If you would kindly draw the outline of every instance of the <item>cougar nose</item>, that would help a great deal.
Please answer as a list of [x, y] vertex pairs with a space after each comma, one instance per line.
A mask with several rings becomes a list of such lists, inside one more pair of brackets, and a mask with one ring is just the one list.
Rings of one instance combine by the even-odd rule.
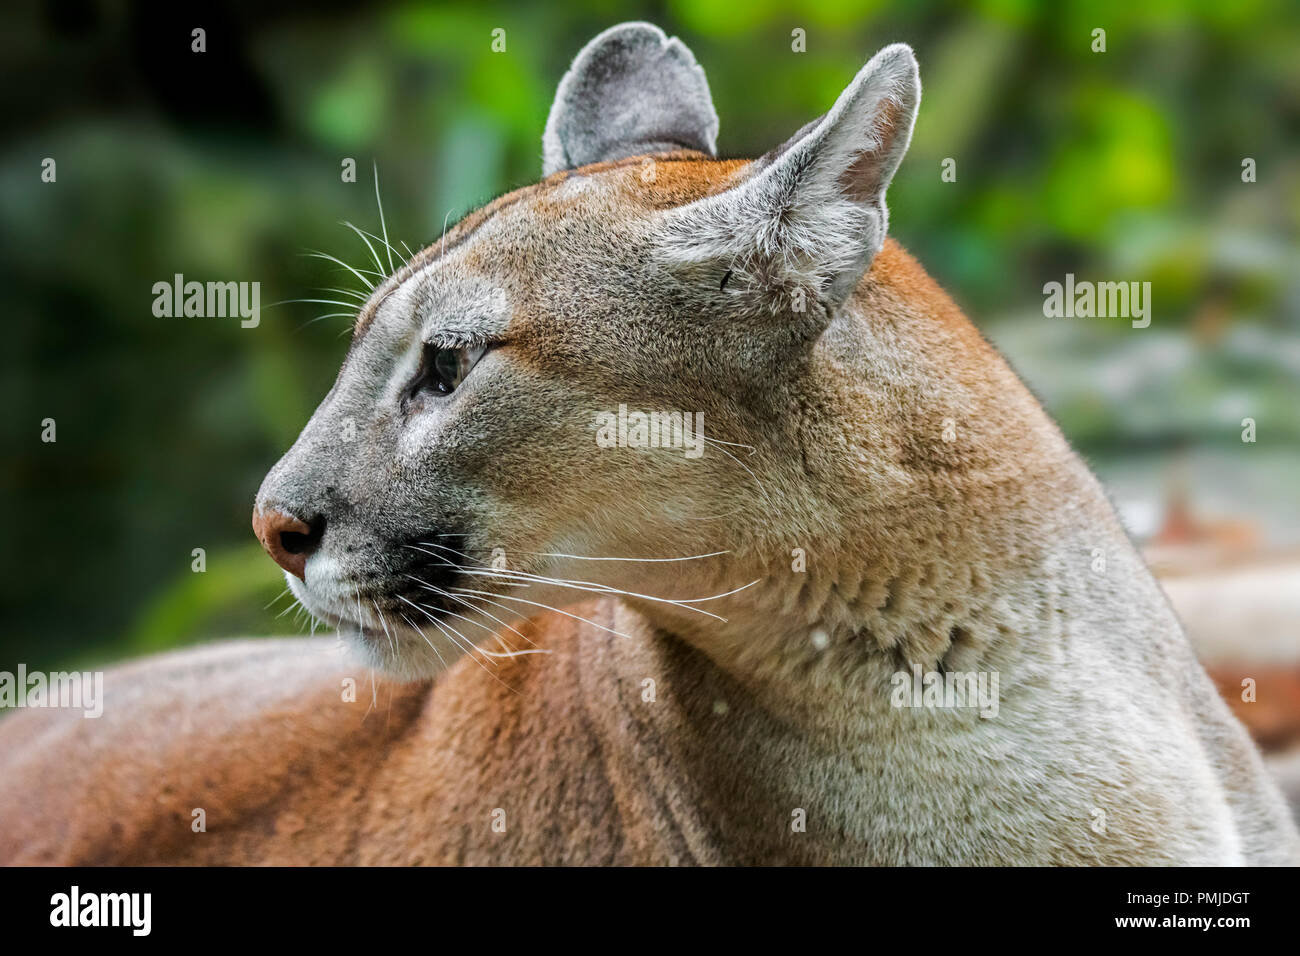
[[309, 524], [276, 509], [254, 508], [252, 522], [255, 534], [271, 558], [285, 570], [305, 581], [304, 573], [307, 560], [317, 547], [323, 533], [324, 519], [319, 517]]

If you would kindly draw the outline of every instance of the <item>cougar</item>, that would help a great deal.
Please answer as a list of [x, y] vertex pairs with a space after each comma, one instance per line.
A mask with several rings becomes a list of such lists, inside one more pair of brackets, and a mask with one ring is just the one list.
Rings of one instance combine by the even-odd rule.
[[1298, 834], [1251, 741], [1220, 699], [1098, 483], [1018, 377], [912, 258], [887, 235], [886, 190], [909, 144], [921, 91], [912, 49], [892, 44], [868, 61], [828, 112], [758, 161], [716, 159], [718, 122], [704, 74], [685, 45], [647, 24], [624, 24], [594, 38], [562, 79], [542, 138], [543, 179], [481, 207], [379, 282], [359, 312], [338, 380], [256, 495], [253, 526], [299, 602], [340, 638], [235, 641], [143, 660], [107, 673], [103, 717], [29, 709], [0, 722], [0, 856], [7, 863], [561, 864], [1282, 864], [1300, 857]]

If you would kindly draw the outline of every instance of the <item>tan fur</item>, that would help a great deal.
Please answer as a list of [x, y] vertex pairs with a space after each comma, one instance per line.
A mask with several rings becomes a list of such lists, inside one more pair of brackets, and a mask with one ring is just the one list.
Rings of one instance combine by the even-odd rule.
[[[323, 640], [241, 642], [169, 655], [110, 671], [104, 717], [95, 721], [56, 711], [18, 713], [0, 723], [0, 861], [7, 863], [980, 863], [1185, 862], [1160, 833], [1191, 828], [1210, 841], [1210, 813], [1193, 793], [1164, 794], [1135, 761], [1131, 773], [1075, 767], [1068, 778], [983, 779], [981, 799], [1011, 807], [1056, 788], [1070, 814], [968, 819], [961, 806], [970, 799], [943, 749], [913, 751], [910, 767], [893, 761], [883, 741], [859, 736], [849, 700], [872, 656], [854, 648], [875, 640], [911, 659], [972, 653], [1003, 668], [1005, 708], [1016, 708], [1015, 675], [1042, 682], [1042, 668], [1014, 662], [1071, 649], [1027, 646], [1014, 628], [1018, 608], [998, 608], [992, 577], [1024, 565], [1017, 555], [1036, 546], [1017, 532], [1026, 509], [1052, 515], [1063, 498], [1087, 499], [1091, 481], [1015, 379], [911, 258], [890, 242], [861, 288], [862, 309], [928, 358], [936, 378], [961, 382], [966, 402], [999, 407], [1006, 428], [952, 450], [939, 443], [897, 446], [898, 461], [910, 474], [927, 477], [949, 529], [932, 528], [926, 510], [902, 510], [896, 526], [857, 530], [892, 542], [892, 550], [845, 539], [835, 564], [820, 556], [798, 592], [755, 601], [730, 618], [758, 636], [773, 615], [831, 622], [848, 607], [868, 625], [838, 638], [826, 656], [682, 628], [704, 652], [655, 628], [656, 609], [620, 607], [612, 598], [572, 611], [635, 637], [625, 640], [559, 615], [541, 615], [523, 628], [545, 653], [498, 661], [492, 668], [465, 657], [435, 682], [370, 684], [370, 675]], [[1227, 777], [1249, 793], [1263, 776], [1250, 744], [1210, 691], [1199, 700], [1214, 728], [1204, 740]], [[879, 607], [925, 601], [943, 592], [962, 595], [962, 606], [934, 611], [933, 643], [895, 642]], [[894, 408], [864, 401], [859, 375], [831, 376], [825, 400], [859, 407], [863, 434], [879, 434], [885, 417], [912, 409], [903, 393]], [[678, 163], [660, 187], [688, 195], [710, 189], [731, 167]], [[909, 800], [927, 804], [938, 828], [903, 839]], [[898, 781], [890, 800], [879, 804], [869, 785], [886, 773]], [[1090, 829], [1094, 805], [1110, 812], [1110, 837]], [[850, 569], [855, 548], [872, 555], [877, 572]], [[807, 467], [815, 471], [839, 467], [809, 446]], [[1089, 520], [1121, 534], [1099, 501]], [[910, 578], [912, 541], [930, 556]], [[791, 813], [807, 812], [807, 833], [791, 832]], [[195, 808], [206, 811], [206, 833], [191, 830]], [[342, 700], [347, 677], [357, 682], [356, 703]], [[1048, 721], [1043, 737], [1071, 732]], [[857, 677], [842, 677], [845, 661], [856, 661]], [[644, 700], [646, 679], [655, 681], [655, 701]], [[492, 829], [498, 811], [504, 811], [505, 832]], [[1032, 537], [1054, 534], [1042, 519]], [[897, 433], [932, 434], [929, 424]], [[1166, 663], [1172, 674], [1195, 663]], [[1046, 751], [1071, 743], [1045, 739]], [[716, 583], [736, 580], [732, 567]]]
[[[258, 512], [319, 530], [311, 555], [296, 538], [290, 588], [307, 609], [345, 633], [350, 651], [394, 674], [437, 679], [391, 684], [321, 640], [240, 642], [168, 655], [109, 672], [102, 718], [29, 710], [0, 721], [0, 863], [541, 863], [1164, 864], [1296, 862], [1300, 839], [1252, 744], [1196, 661], [1175, 618], [1092, 476], [1024, 386], [920, 266], [886, 236], [885, 190], [906, 148], [921, 92], [913, 52], [894, 44], [868, 62], [824, 119], [756, 163], [712, 160], [717, 124], [702, 72], [684, 45], [641, 23], [598, 36], [562, 81], [543, 142], [548, 179], [490, 203], [403, 266], [362, 308], [340, 379], [258, 493]], [[704, 457], [598, 446], [592, 416], [621, 405], [700, 412], [711, 443]], [[913, 668], [998, 675], [997, 711], [897, 706], [890, 685]], [[483, 357], [449, 394], [424, 388], [427, 352], [473, 347]], [[495, 549], [508, 554], [508, 572], [485, 565]], [[609, 142], [604, 118], [630, 139]], [[626, 157], [573, 169], [576, 159]]]

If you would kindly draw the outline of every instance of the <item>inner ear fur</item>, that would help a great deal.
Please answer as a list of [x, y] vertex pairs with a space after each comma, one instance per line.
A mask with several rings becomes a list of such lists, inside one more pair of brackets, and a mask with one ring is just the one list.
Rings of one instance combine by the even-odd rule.
[[720, 273], [732, 269], [731, 290], [766, 302], [767, 311], [785, 311], [790, 298], [811, 297], [832, 308], [848, 296], [883, 245], [889, 223], [885, 192], [909, 144], [920, 97], [920, 82], [915, 58], [909, 46], [898, 43], [882, 50], [866, 64], [824, 117], [806, 126], [783, 145], [752, 164], [748, 176], [728, 190], [673, 211], [667, 218], [665, 253], [680, 264], [709, 265]]

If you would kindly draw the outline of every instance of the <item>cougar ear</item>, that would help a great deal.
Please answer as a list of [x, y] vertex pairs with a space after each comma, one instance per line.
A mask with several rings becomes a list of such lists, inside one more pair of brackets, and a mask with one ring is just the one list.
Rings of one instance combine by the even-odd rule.
[[592, 163], [647, 153], [689, 149], [714, 155], [718, 124], [705, 75], [686, 46], [654, 25], [635, 22], [618, 25], [598, 35], [583, 48], [561, 81], [543, 134], [543, 171], [546, 175]]
[[670, 213], [668, 254], [678, 261], [715, 266], [732, 273], [728, 288], [734, 294], [765, 296], [768, 310], [778, 311], [786, 296], [800, 288], [799, 300], [813, 295], [833, 307], [849, 295], [884, 243], [888, 217], [884, 194], [909, 144], [920, 96], [920, 82], [915, 58], [909, 46], [897, 43], [882, 50], [866, 64], [825, 116], [800, 130], [790, 141], [750, 165], [746, 178], [730, 189], [678, 209]]

